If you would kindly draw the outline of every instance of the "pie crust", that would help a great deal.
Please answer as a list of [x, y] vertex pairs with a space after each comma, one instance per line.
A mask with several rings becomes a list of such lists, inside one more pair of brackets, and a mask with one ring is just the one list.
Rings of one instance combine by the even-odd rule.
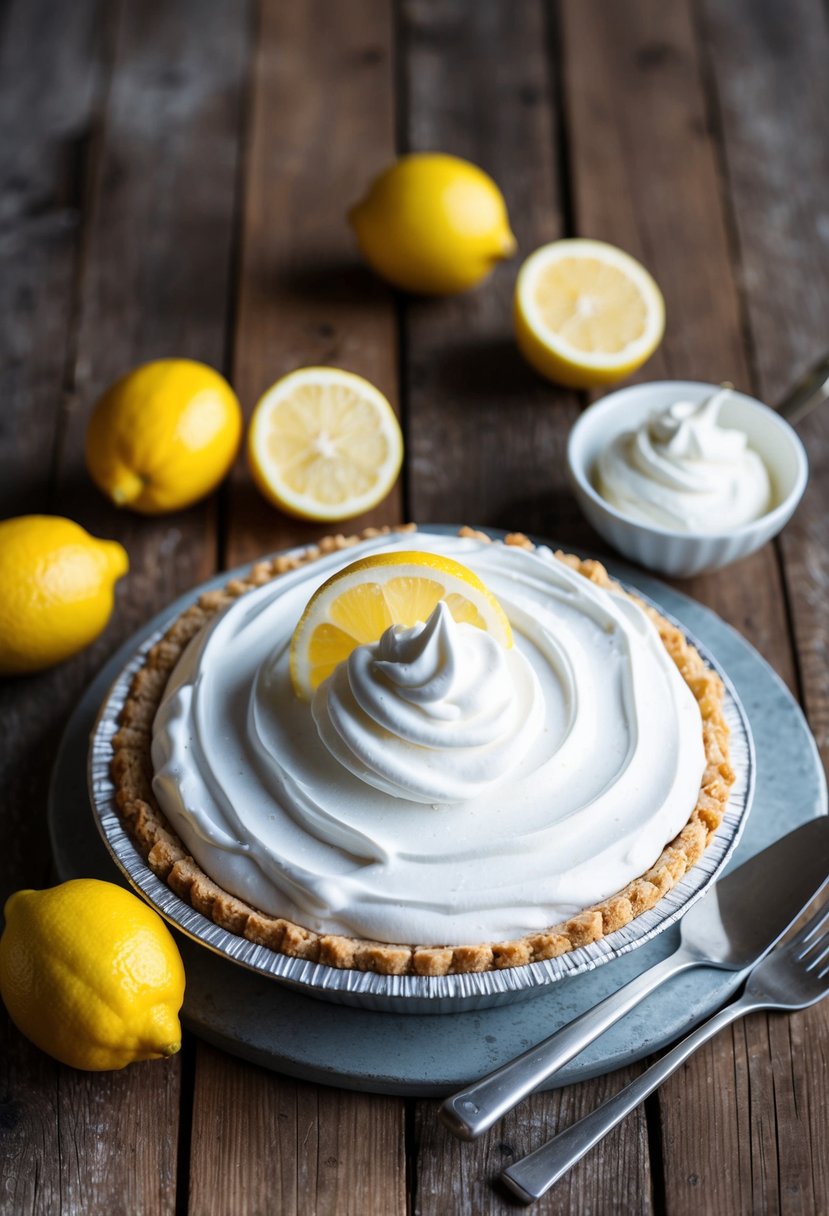
[[[152, 871], [193, 907], [225, 930], [282, 953], [344, 969], [430, 976], [508, 968], [555, 957], [600, 939], [654, 906], [699, 859], [721, 822], [735, 776], [728, 760], [728, 728], [723, 715], [724, 688], [718, 675], [709, 669], [678, 628], [636, 597], [631, 596], [653, 621], [665, 647], [698, 702], [701, 714], [706, 766], [697, 803], [685, 827], [666, 846], [654, 865], [617, 894], [546, 930], [508, 941], [455, 946], [391, 944], [313, 932], [291, 921], [266, 915], [218, 886], [194, 861], [163, 815], [152, 793], [151, 726], [171, 673], [188, 642], [211, 617], [239, 596], [293, 569], [371, 537], [414, 529], [414, 524], [392, 529], [368, 529], [358, 536], [326, 538], [305, 550], [254, 564], [245, 578], [231, 580], [223, 589], [206, 592], [179, 617], [148, 653], [144, 664], [134, 676], [113, 741], [112, 773], [119, 812]], [[600, 586], [628, 595], [599, 562], [557, 552], [556, 558]], [[536, 546], [521, 533], [507, 535], [504, 544], [530, 549]], [[464, 527], [459, 535], [490, 541], [486, 535]]]

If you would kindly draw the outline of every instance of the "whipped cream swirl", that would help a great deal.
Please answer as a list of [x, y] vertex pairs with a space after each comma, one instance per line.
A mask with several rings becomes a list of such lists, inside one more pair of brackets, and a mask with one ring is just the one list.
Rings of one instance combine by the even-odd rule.
[[772, 496], [769, 474], [760, 456], [748, 446], [747, 436], [739, 430], [722, 427], [718, 421], [720, 410], [730, 395], [726, 388], [699, 402], [680, 401], [655, 414], [635, 430], [619, 434], [598, 457], [595, 486], [603, 498], [633, 520], [685, 532], [715, 533], [735, 528], [759, 518], [770, 509]]
[[[686, 823], [696, 801], [705, 764], [699, 708], [650, 622], [636, 603], [596, 586], [542, 549], [530, 552], [469, 538], [419, 533], [373, 539], [292, 571], [236, 600], [210, 621], [185, 650], [171, 676], [153, 727], [154, 788], [159, 804], [193, 856], [215, 881], [268, 914], [286, 917], [319, 932], [351, 934], [376, 941], [442, 944], [503, 940], [544, 928], [618, 891], [653, 864], [663, 847]], [[367, 726], [347, 767], [322, 744], [312, 709], [323, 722], [329, 710], [299, 702], [291, 689], [288, 652], [292, 631], [311, 594], [329, 576], [357, 557], [397, 548], [445, 554], [472, 568], [499, 600], [512, 625], [515, 646], [504, 654], [516, 694], [515, 721], [526, 713], [534, 737], [523, 738], [505, 706], [504, 683], [482, 633], [431, 622], [424, 631], [392, 636], [355, 659], [356, 675], [342, 668], [332, 686], [345, 698], [357, 696], [387, 723]], [[459, 746], [431, 751], [444, 776], [435, 779], [435, 805], [385, 791], [365, 780], [363, 748], [374, 738], [382, 767], [388, 765], [386, 742], [397, 757], [392, 781], [426, 781], [429, 769], [408, 759], [440, 726], [456, 732]], [[497, 750], [522, 752], [513, 768], [471, 797], [446, 805], [453, 772], [481, 777], [480, 757]], [[491, 683], [479, 702], [473, 687], [478, 678]]]
[[501, 779], [522, 760], [544, 726], [544, 708], [539, 682], [525, 657], [515, 648], [508, 651], [479, 627], [455, 622], [446, 604], [440, 602], [427, 622], [408, 628], [391, 626], [376, 644], [360, 645], [317, 690], [311, 709], [321, 738], [332, 755], [359, 779], [395, 797], [427, 803], [452, 803], [474, 797]]

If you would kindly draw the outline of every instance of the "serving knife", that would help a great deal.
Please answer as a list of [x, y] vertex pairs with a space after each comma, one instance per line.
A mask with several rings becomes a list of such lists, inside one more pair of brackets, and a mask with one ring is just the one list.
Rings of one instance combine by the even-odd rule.
[[468, 1140], [476, 1138], [669, 978], [701, 965], [740, 973], [757, 963], [783, 935], [829, 879], [829, 816], [822, 816], [799, 827], [758, 854], [712, 886], [708, 893], [687, 912], [681, 922], [681, 939], [677, 950], [532, 1048], [444, 1101], [438, 1113], [441, 1120], [455, 1135]]

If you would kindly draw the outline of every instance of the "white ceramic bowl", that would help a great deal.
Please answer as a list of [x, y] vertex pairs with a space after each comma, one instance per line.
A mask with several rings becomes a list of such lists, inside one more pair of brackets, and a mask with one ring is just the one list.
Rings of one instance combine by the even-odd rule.
[[808, 463], [804, 447], [792, 427], [773, 410], [751, 397], [735, 391], [723, 405], [719, 418], [724, 426], [742, 430], [768, 469], [772, 483], [774, 507], [756, 521], [717, 533], [682, 532], [634, 521], [599, 496], [594, 484], [595, 467], [600, 452], [622, 431], [634, 429], [652, 413], [664, 409], [679, 400], [702, 401], [721, 386], [689, 381], [659, 381], [634, 385], [608, 395], [590, 406], [572, 428], [567, 447], [568, 469], [576, 496], [584, 515], [605, 540], [625, 556], [654, 571], [683, 578], [725, 566], [752, 553], [777, 534], [788, 521], [802, 497], [808, 478]]

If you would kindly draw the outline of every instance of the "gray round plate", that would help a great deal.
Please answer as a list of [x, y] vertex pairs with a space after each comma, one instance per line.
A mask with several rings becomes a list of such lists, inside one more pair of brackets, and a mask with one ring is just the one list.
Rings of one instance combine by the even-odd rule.
[[[677, 927], [595, 969], [552, 985], [530, 1001], [436, 1017], [398, 1014], [328, 1005], [229, 961], [185, 938], [179, 938], [187, 972], [187, 989], [183, 1017], [188, 1029], [223, 1048], [271, 1068], [316, 1081], [377, 1092], [435, 1096], [446, 1094], [488, 1071], [552, 1031], [676, 948]], [[631, 568], [610, 562], [612, 573], [654, 600], [700, 641], [721, 670], [727, 672], [747, 713], [757, 747], [757, 792], [754, 810], [736, 852], [737, 864], [806, 819], [826, 811], [826, 786], [815, 745], [799, 709], [779, 679], [744, 640], [708, 610]], [[89, 735], [100, 706], [114, 680], [155, 621], [116, 654], [85, 695], [69, 723], [57, 757], [50, 796], [49, 820], [56, 865], [62, 878], [82, 874], [122, 880], [95, 829], [86, 792], [86, 754]], [[649, 1054], [679, 1036], [685, 1028], [727, 999], [740, 981], [722, 972], [701, 970], [674, 980], [557, 1074], [555, 1085], [599, 1075]]]

